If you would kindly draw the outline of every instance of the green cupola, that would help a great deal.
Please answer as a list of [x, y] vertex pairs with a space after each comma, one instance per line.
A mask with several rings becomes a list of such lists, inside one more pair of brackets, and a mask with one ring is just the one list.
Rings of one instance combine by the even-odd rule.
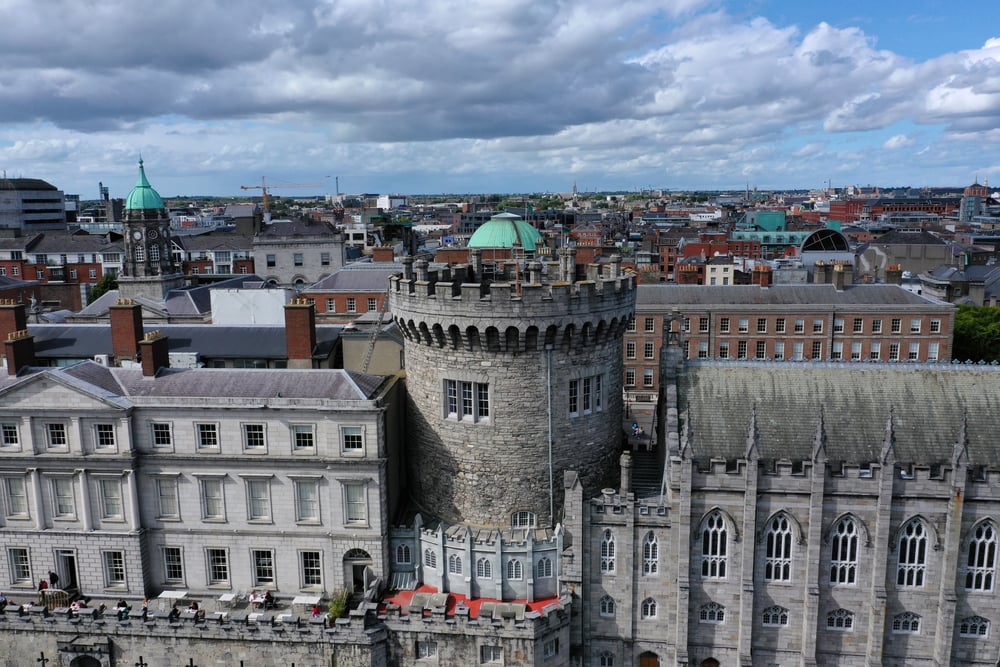
[[126, 200], [125, 207], [126, 210], [158, 210], [166, 208], [161, 197], [148, 181], [144, 171], [143, 161], [140, 157], [139, 164], [139, 177], [135, 186], [129, 194]]

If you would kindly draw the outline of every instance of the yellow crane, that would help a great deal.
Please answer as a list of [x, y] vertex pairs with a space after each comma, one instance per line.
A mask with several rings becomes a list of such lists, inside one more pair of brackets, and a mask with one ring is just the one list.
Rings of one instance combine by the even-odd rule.
[[324, 187], [323, 184], [316, 184], [286, 183], [275, 185], [267, 185], [266, 178], [262, 176], [260, 185], [240, 185], [241, 190], [261, 190], [262, 196], [263, 209], [265, 220], [269, 220], [269, 214], [268, 191], [271, 189], [314, 187], [320, 188]]

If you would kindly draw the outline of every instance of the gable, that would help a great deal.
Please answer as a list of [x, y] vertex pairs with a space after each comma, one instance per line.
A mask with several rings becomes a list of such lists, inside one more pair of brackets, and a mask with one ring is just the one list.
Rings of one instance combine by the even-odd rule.
[[126, 410], [125, 402], [102, 396], [98, 391], [92, 392], [57, 381], [49, 373], [40, 373], [23, 381], [11, 386], [0, 394], [0, 409], [17, 411], [23, 413], [43, 411], [78, 410]]

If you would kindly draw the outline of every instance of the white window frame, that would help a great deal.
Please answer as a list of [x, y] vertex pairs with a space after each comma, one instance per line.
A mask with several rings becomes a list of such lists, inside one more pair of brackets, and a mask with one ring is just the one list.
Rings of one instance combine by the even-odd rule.
[[476, 575], [477, 579], [492, 579], [492, 561], [486, 557], [481, 557], [477, 559], [476, 566]]
[[857, 585], [858, 571], [858, 552], [860, 544], [860, 532], [857, 520], [850, 516], [839, 519], [831, 534], [830, 542], [831, 546], [830, 575], [830, 584], [835, 585]]
[[366, 448], [366, 428], [362, 425], [340, 425], [340, 432], [341, 452], [346, 455], [363, 455]]
[[891, 627], [893, 634], [920, 634], [920, 629], [922, 625], [922, 617], [918, 614], [910, 612], [903, 612], [893, 617]]
[[599, 616], [606, 618], [613, 618], [616, 613], [616, 603], [613, 597], [609, 595], [604, 595], [599, 602]]
[[260, 587], [273, 587], [276, 582], [276, 570], [275, 551], [272, 549], [266, 549], [252, 548], [250, 551], [250, 562], [253, 585]]
[[[229, 584], [231, 577], [230, 561], [228, 548], [222, 547], [210, 547], [205, 547], [206, 579], [209, 586], [215, 586]], [[224, 577], [218, 576], [224, 573]]]
[[28, 547], [16, 546], [10, 546], [7, 550], [11, 585], [29, 585], [33, 584], [33, 579], [31, 565], [30, 549]]
[[309, 423], [290, 424], [290, 436], [292, 444], [292, 451], [295, 453], [315, 453], [317, 436], [316, 431], [316, 425]]
[[848, 632], [853, 632], [855, 623], [855, 614], [845, 609], [837, 609], [827, 614], [826, 628], [833, 631]]
[[725, 621], [725, 607], [718, 603], [712, 601], [701, 606], [699, 610], [699, 622], [709, 624], [723, 624]]
[[[200, 499], [202, 520], [210, 522], [224, 522], [227, 515], [225, 497], [225, 485], [223, 476], [211, 476], [199, 478], [199, 495]], [[211, 505], [218, 502], [221, 513], [215, 514]], [[213, 494], [209, 495], [210, 487], [215, 487], [217, 484], [218, 498]]]
[[[49, 481], [51, 493], [53, 518], [59, 520], [76, 520], [77, 516], [76, 505], [76, 486], [74, 478], [68, 475], [51, 477]], [[64, 493], [67, 489], [69, 493]]]
[[927, 566], [928, 536], [929, 529], [920, 518], [912, 518], [901, 527], [897, 540], [897, 570], [896, 583], [897, 587], [914, 588], [922, 588], [924, 584]]
[[765, 627], [780, 627], [789, 625], [788, 613], [788, 609], [777, 605], [766, 608], [762, 613], [762, 625]]
[[488, 383], [483, 383], [465, 380], [445, 379], [443, 388], [444, 408], [444, 417], [448, 419], [468, 422], [481, 423], [489, 422], [491, 411], [491, 394]]
[[[320, 479], [292, 479], [295, 495], [295, 514], [297, 523], [317, 525], [321, 523], [320, 492]], [[312, 497], [306, 492], [311, 488]]]
[[497, 664], [503, 662], [503, 647], [496, 645], [480, 645], [480, 664]]
[[965, 591], [982, 592], [993, 592], [995, 583], [998, 543], [998, 539], [996, 525], [991, 521], [986, 520], [975, 525], [967, 545], [965, 562], [974, 564], [965, 566], [966, 579], [965, 584]]
[[511, 513], [511, 528], [532, 528], [536, 527], [536, 516], [534, 512], [523, 510], [519, 510]]
[[[161, 546], [161, 558], [163, 566], [164, 580], [167, 583], [182, 584], [185, 580], [184, 572], [185, 573], [183, 553], [183, 547], [168, 545]], [[180, 576], [174, 577], [171, 576], [171, 569], [175, 567], [179, 568]], [[176, 555], [176, 561], [172, 557]]]
[[20, 437], [20, 432], [19, 423], [15, 422], [5, 422], [0, 424], [0, 448], [14, 450], [21, 450]]
[[507, 579], [509, 580], [518, 581], [523, 579], [523, 565], [519, 559], [512, 558], [507, 561], [506, 568]]
[[[322, 589], [323, 585], [323, 555], [321, 550], [302, 550], [298, 552], [298, 557], [300, 576], [300, 587], [303, 589]], [[315, 562], [306, 562], [314, 559], [315, 557]]]
[[122, 486], [122, 481], [120, 477], [98, 477], [97, 480], [100, 491], [101, 518], [105, 521], [110, 521], [119, 522], [124, 521], [124, 494]]
[[407, 565], [412, 564], [412, 555], [410, 545], [403, 543], [401, 543], [396, 546], [395, 552], [395, 563], [401, 565]]
[[552, 560], [548, 557], [541, 557], [536, 564], [536, 578], [551, 578], [553, 575], [553, 569]]
[[658, 544], [658, 540], [653, 530], [646, 533], [643, 541], [642, 562], [642, 574], [646, 576], [654, 575], [658, 573], [658, 557], [659, 553]]
[[266, 423], [255, 422], [241, 423], [241, 429], [243, 440], [243, 449], [247, 452], [266, 454], [268, 450], [267, 427]]
[[[369, 521], [368, 492], [368, 485], [365, 481], [353, 480], [341, 480], [344, 514], [343, 520], [345, 525], [367, 525]], [[352, 494], [359, 494], [353, 498]]]
[[773, 517], [768, 521], [765, 532], [765, 555], [764, 580], [775, 582], [791, 582], [791, 578], [793, 550], [793, 524], [787, 515], [782, 513]]
[[105, 550], [101, 552], [101, 558], [103, 566], [105, 589], [127, 589], [127, 573], [125, 561], [125, 552], [121, 550]]
[[199, 451], [217, 451], [221, 448], [220, 428], [218, 422], [197, 422], [194, 424], [196, 443], [196, 449]]
[[173, 430], [171, 422], [158, 422], [154, 421], [150, 423], [150, 442], [154, 448], [173, 448]]
[[258, 523], [272, 523], [271, 487], [271, 477], [251, 477], [245, 479], [245, 485], [247, 505], [247, 518], [249, 522]]
[[69, 443], [69, 434], [66, 424], [62, 422], [48, 422], [44, 424], [46, 446], [47, 449], [62, 450], [68, 449]]
[[959, 636], [969, 638], [989, 638], [990, 621], [984, 617], [978, 616], [971, 616], [961, 619], [959, 630]]
[[700, 533], [701, 543], [701, 572], [703, 578], [714, 579], [726, 579], [728, 567], [728, 526], [726, 520], [721, 511], [713, 509], [702, 521]]
[[642, 620], [651, 620], [656, 618], [658, 611], [657, 607], [658, 607], [656, 600], [652, 597], [648, 597], [643, 600], [640, 607], [640, 616]]
[[448, 557], [448, 574], [461, 575], [463, 572], [463, 564], [462, 557], [457, 554], [450, 554]]
[[417, 640], [415, 646], [416, 658], [419, 660], [433, 658], [437, 656], [437, 643], [433, 641], [423, 640]]
[[600, 556], [600, 570], [602, 574], [615, 574], [616, 570], [616, 545], [614, 532], [609, 527], [601, 533]]
[[26, 481], [23, 475], [8, 475], [3, 477], [3, 488], [5, 515], [8, 520], [19, 520], [30, 519], [30, 508]]

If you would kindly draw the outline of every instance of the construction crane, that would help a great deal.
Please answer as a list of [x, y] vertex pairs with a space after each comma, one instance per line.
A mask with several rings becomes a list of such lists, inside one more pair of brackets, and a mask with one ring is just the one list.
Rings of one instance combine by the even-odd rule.
[[262, 194], [263, 209], [265, 221], [270, 221], [270, 215], [268, 199], [268, 191], [271, 189], [314, 187], [323, 188], [324, 184], [309, 184], [291, 183], [275, 185], [267, 185], [266, 178], [262, 176], [260, 185], [240, 185], [241, 190], [261, 190]]

